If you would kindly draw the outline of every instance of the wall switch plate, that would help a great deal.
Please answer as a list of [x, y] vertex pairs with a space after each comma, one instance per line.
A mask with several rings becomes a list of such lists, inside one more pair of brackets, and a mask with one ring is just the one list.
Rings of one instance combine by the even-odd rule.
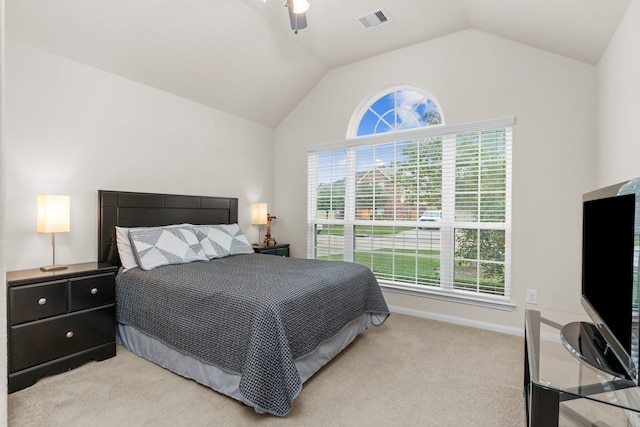
[[537, 290], [527, 289], [526, 294], [526, 303], [529, 304], [537, 304]]

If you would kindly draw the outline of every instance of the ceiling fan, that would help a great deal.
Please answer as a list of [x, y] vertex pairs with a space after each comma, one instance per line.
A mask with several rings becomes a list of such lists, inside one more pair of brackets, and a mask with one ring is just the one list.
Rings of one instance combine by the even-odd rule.
[[296, 35], [299, 30], [303, 29], [307, 27], [306, 12], [310, 7], [309, 3], [305, 0], [286, 0], [284, 5], [288, 8], [289, 17], [290, 17], [291, 28]]

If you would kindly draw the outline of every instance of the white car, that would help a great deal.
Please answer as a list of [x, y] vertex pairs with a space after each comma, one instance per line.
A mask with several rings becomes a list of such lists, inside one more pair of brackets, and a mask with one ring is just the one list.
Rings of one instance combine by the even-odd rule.
[[442, 215], [441, 211], [423, 211], [419, 218], [419, 221], [424, 221], [437, 222], [441, 221], [442, 217]]

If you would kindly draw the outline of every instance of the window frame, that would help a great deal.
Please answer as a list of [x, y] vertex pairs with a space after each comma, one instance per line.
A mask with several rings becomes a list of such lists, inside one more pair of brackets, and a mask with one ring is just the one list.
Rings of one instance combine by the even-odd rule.
[[[440, 125], [395, 131], [357, 137], [338, 142], [308, 146], [309, 163], [307, 239], [307, 257], [316, 258], [316, 225], [321, 223], [325, 227], [335, 225], [344, 225], [344, 260], [352, 260], [354, 249], [354, 238], [353, 233], [357, 225], [372, 225], [371, 221], [356, 219], [354, 207], [345, 202], [344, 219], [317, 220], [317, 180], [317, 165], [314, 165], [313, 157], [316, 153], [332, 150], [344, 150], [347, 158], [354, 157], [357, 147], [403, 141], [416, 140], [438, 137], [443, 138], [443, 156], [451, 156], [444, 147], [455, 143], [456, 136], [460, 134], [499, 129], [506, 129], [508, 136], [506, 140], [507, 160], [508, 164], [504, 228], [505, 236], [505, 295], [491, 295], [454, 289], [453, 277], [442, 280], [451, 280], [451, 287], [440, 287], [408, 284], [379, 279], [381, 287], [386, 291], [412, 295], [426, 296], [432, 298], [506, 310], [512, 310], [515, 306], [511, 301], [511, 160], [512, 128], [515, 123], [515, 116], [450, 126]], [[353, 196], [350, 192], [355, 191], [355, 159], [347, 160], [346, 198]], [[441, 238], [449, 241], [452, 247], [454, 229], [465, 225], [472, 228], [486, 229], [480, 222], [458, 223], [454, 221], [454, 228], [445, 231]], [[440, 255], [442, 262], [451, 263], [455, 252], [447, 253], [443, 249]], [[398, 221], [375, 221], [375, 225], [398, 225], [402, 223]], [[446, 163], [443, 159], [443, 168], [455, 168], [455, 161]], [[443, 190], [443, 199], [454, 195], [445, 195]], [[443, 187], [445, 178], [443, 169]], [[451, 169], [446, 174], [451, 175]]]

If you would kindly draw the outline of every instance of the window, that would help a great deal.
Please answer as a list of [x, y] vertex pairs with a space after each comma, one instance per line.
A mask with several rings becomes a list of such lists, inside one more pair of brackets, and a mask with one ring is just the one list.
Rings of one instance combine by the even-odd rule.
[[356, 136], [375, 134], [425, 126], [429, 126], [443, 123], [442, 116], [436, 101], [428, 94], [416, 88], [404, 87], [398, 87], [390, 90], [372, 102], [358, 114], [356, 120], [357, 124], [354, 128]]
[[[308, 148], [308, 254], [310, 258], [352, 261], [368, 266], [374, 273], [383, 287], [405, 292], [428, 293], [441, 298], [472, 301], [502, 308], [510, 307], [509, 287], [510, 269], [511, 135], [514, 117], [456, 126], [444, 126], [437, 103], [424, 95], [416, 107], [399, 101], [401, 91], [393, 91], [370, 104], [355, 125], [358, 133], [365, 129], [362, 121], [373, 114], [377, 123], [365, 125], [372, 130], [381, 129], [377, 134], [357, 137], [340, 143]], [[402, 112], [388, 110], [390, 105], [407, 109], [419, 115], [420, 120], [401, 119]]]

